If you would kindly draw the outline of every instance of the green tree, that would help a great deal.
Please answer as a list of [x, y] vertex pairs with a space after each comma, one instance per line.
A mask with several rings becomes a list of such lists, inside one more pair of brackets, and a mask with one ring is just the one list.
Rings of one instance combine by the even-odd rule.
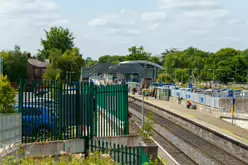
[[157, 79], [157, 82], [163, 81], [161, 82], [165, 83], [173, 83], [174, 81], [174, 80], [170, 74], [166, 73], [163, 73], [159, 75]]
[[84, 61], [81, 54], [79, 53], [79, 49], [77, 48], [73, 48], [72, 50], [68, 50], [63, 53], [63, 55], [60, 55], [60, 51], [59, 51], [55, 49], [53, 51], [51, 54], [51, 59], [50, 57], [51, 63], [48, 67], [46, 72], [43, 77], [47, 80], [54, 80], [59, 76], [61, 80], [65, 81], [67, 79], [68, 81], [70, 76], [71, 78], [71, 80], [74, 81], [78, 81], [80, 77], [81, 71], [81, 69], [84, 63]]
[[208, 75], [211, 75], [214, 79], [216, 81], [220, 81], [225, 83], [234, 81], [232, 79], [234, 78], [235, 81], [242, 82], [246, 81], [247, 71], [247, 62], [245, 58], [245, 56], [242, 56], [242, 52], [238, 50], [236, 50], [232, 48], [224, 48], [213, 54], [212, 54], [205, 68], [206, 71], [209, 71]]
[[164, 65], [162, 64], [161, 63], [161, 58], [156, 56], [152, 56], [150, 59], [150, 61], [159, 65]]
[[16, 103], [15, 96], [16, 98], [16, 93], [15, 89], [11, 87], [11, 83], [8, 80], [7, 76], [4, 76], [0, 77], [0, 108], [0, 114], [11, 113], [15, 112], [14, 111], [14, 108], [13, 108]]
[[167, 55], [178, 51], [180, 50], [176, 48], [170, 48], [172, 49], [167, 49], [163, 52], [161, 54], [161, 65], [164, 65], [165, 63], [165, 59]]
[[105, 56], [101, 56], [98, 61], [100, 62], [98, 63], [108, 63], [117, 64], [126, 60], [126, 56], [120, 56], [116, 55], [112, 56], [110, 55], [103, 55]]
[[73, 34], [68, 30], [70, 29], [59, 27], [51, 27], [49, 31], [47, 31], [45, 30], [46, 39], [41, 39], [41, 45], [43, 46], [43, 50], [39, 50], [38, 57], [39, 55], [39, 58], [45, 59], [49, 58], [50, 54], [50, 51], [53, 49], [57, 49], [62, 51], [63, 54], [66, 50], [72, 50], [74, 46], [74, 39]]
[[28, 59], [25, 55], [25, 54], [21, 52], [20, 46], [16, 45], [14, 49], [15, 50], [8, 51], [4, 51], [0, 52], [0, 56], [4, 57], [3, 58], [4, 64], [4, 74], [7, 75], [8, 75], [8, 77], [12, 83], [18, 83], [19, 79], [23, 79], [28, 78], [28, 74], [27, 69]]
[[179, 82], [185, 83], [189, 81], [190, 75], [190, 73], [188, 69], [184, 68], [185, 69], [175, 69], [175, 73], [174, 71], [176, 81]]
[[126, 60], [131, 61], [140, 60], [144, 60], [149, 61], [151, 56], [151, 53], [144, 51], [144, 47], [142, 46], [138, 48], [139, 47], [134, 46], [128, 49], [129, 53], [129, 54], [126, 58]]

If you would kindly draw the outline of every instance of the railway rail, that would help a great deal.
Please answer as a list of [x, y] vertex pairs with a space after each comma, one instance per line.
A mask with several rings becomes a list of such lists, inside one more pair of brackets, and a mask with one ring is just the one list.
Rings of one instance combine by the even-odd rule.
[[[164, 133], [163, 135], [161, 130], [157, 131], [155, 129], [155, 136], [163, 146], [167, 151], [171, 151], [170, 154], [181, 164], [206, 164], [207, 161], [209, 164], [242, 165], [247, 163], [231, 154], [211, 143], [205, 140], [189, 131], [188, 131], [172, 122], [162, 117], [157, 114], [153, 113], [156, 124], [160, 125], [167, 134], [171, 134], [170, 139], [166, 138]], [[133, 114], [139, 123], [141, 119], [141, 106], [134, 103], [129, 103], [129, 108], [137, 112], [136, 114], [137, 115]], [[144, 110], [146, 116], [150, 110], [145, 109]], [[172, 145], [172, 139], [178, 139], [173, 141], [175, 142]], [[170, 146], [167, 149], [166, 146]], [[195, 151], [195, 154], [191, 153]], [[184, 148], [182, 149], [183, 144]]]
[[[187, 155], [187, 154], [182, 151], [177, 147], [165, 138], [157, 131], [154, 128], [153, 133], [153, 139], [157, 141], [163, 148], [164, 149], [174, 158], [177, 162], [178, 163], [181, 165], [185, 164], [190, 165], [197, 165], [197, 163], [192, 159], [188, 156]], [[141, 127], [141, 120], [138, 116], [134, 115], [132, 115], [132, 119], [136, 122], [134, 123], [137, 124]], [[137, 132], [139, 128], [137, 126]]]

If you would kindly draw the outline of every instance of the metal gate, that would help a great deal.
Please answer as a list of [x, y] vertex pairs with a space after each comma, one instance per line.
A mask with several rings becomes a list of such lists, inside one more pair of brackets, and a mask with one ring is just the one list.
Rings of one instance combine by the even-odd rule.
[[119, 85], [107, 86], [103, 88], [93, 85], [82, 83], [68, 84], [55, 81], [33, 81], [30, 83], [20, 80], [19, 97], [19, 104], [15, 108], [19, 110], [22, 114], [22, 142], [27, 143], [37, 141], [47, 141], [62, 140], [78, 138], [85, 138], [90, 139], [94, 136], [103, 136], [124, 135], [128, 135], [128, 89], [126, 85]]

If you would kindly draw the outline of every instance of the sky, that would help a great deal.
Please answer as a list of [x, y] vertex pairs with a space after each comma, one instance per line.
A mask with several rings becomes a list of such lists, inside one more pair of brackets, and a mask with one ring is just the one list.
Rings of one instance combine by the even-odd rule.
[[158, 55], [166, 49], [173, 48], [185, 49], [191, 46], [207, 51], [215, 52], [221, 48], [230, 47], [242, 50], [248, 48], [248, 35], [247, 31], [248, 27], [248, 1], [246, 0], [141, 0], [60, 0], [0, 0], [0, 50], [10, 50], [17, 44], [21, 46], [22, 50], [28, 51], [34, 54], [41, 48], [40, 43], [41, 38], [44, 38], [44, 29], [48, 29], [53, 26], [62, 26], [69, 29], [75, 37], [75, 44], [80, 50], [84, 57], [90, 57], [96, 59], [103, 55], [124, 55], [128, 54], [128, 48], [135, 45], [139, 46], [143, 45], [146, 51], [150, 52], [154, 55]]

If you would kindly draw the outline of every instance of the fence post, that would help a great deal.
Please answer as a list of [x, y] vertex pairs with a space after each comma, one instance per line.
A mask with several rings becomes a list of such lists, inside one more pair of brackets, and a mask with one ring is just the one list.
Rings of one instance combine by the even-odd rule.
[[129, 134], [129, 125], [128, 110], [128, 86], [126, 85], [124, 85], [124, 92], [125, 90], [124, 95], [124, 99], [125, 97], [124, 101], [125, 113], [124, 112], [125, 116], [124, 114], [125, 122], [125, 127], [124, 134], [127, 135]]
[[17, 111], [22, 112], [23, 108], [23, 95], [24, 81], [23, 79], [20, 80], [19, 89], [19, 101], [18, 99], [19, 103], [18, 102], [19, 106], [19, 110]]
[[85, 158], [88, 158], [89, 146], [89, 137], [88, 134], [85, 138], [85, 151], [84, 149], [85, 153], [83, 154], [85, 154]]

